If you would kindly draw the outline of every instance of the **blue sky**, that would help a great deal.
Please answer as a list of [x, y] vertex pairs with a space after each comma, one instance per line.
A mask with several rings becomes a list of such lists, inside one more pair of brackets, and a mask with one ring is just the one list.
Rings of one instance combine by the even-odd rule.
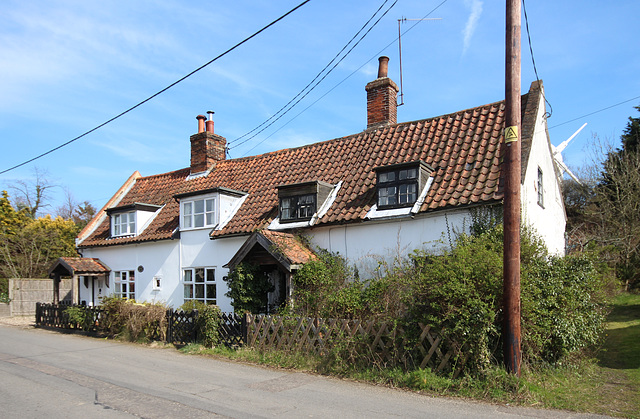
[[[354, 1], [312, 0], [290, 16], [168, 91], [99, 130], [35, 162], [0, 175], [0, 189], [18, 180], [31, 180], [35, 165], [57, 186], [52, 196], [52, 208], [63, 200], [66, 187], [77, 201], [88, 200], [99, 209], [135, 169], [148, 176], [189, 166], [189, 136], [197, 131], [196, 115], [215, 110], [215, 131], [231, 142], [231, 159], [358, 133], [366, 127], [366, 83], [376, 78], [377, 56], [390, 56], [389, 76], [399, 84], [397, 20], [404, 17], [402, 42], [404, 103], [398, 110], [398, 121], [424, 119], [504, 99], [504, 2], [473, 0], [400, 0], [317, 88], [274, 125], [245, 144], [235, 147], [233, 141], [268, 119], [309, 83], [378, 9], [384, 0]], [[0, 17], [0, 134], [2, 141], [1, 172], [88, 131], [184, 76], [299, 4], [301, 0], [259, 1], [82, 1], [76, 0], [42, 1], [4, 0]], [[598, 1], [594, 0], [539, 0], [526, 3], [536, 66], [554, 113], [548, 121], [552, 144], [560, 144], [584, 123], [589, 123], [564, 152], [564, 161], [575, 169], [583, 164], [588, 143], [594, 134], [617, 142], [629, 116], [639, 116], [632, 106], [640, 105], [640, 26], [636, 24], [640, 3], [636, 0]], [[522, 17], [522, 92], [526, 92], [535, 77]], [[637, 99], [586, 117], [580, 117], [633, 98]], [[442, 20], [413, 21], [426, 16]]]

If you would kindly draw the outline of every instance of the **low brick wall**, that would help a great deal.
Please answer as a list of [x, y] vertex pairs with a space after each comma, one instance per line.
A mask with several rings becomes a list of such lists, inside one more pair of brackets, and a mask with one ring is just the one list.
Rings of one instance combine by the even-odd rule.
[[4, 303], [0, 303], [0, 317], [10, 317], [11, 315], [11, 313], [10, 304]]
[[[37, 302], [51, 303], [53, 299], [53, 279], [9, 279], [9, 296], [11, 300], [10, 316], [20, 316], [35, 315], [36, 307]], [[71, 300], [71, 279], [62, 279], [60, 285], [60, 300]]]

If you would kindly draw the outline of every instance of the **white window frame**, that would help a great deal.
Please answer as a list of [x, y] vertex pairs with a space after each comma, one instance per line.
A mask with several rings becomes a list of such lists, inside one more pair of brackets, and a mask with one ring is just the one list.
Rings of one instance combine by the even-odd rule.
[[135, 270], [127, 270], [123, 271], [114, 271], [115, 296], [120, 298], [127, 299], [131, 299], [135, 300]]
[[219, 214], [218, 204], [219, 200], [217, 195], [210, 195], [206, 196], [200, 196], [196, 198], [181, 201], [180, 221], [181, 229], [186, 230], [205, 228], [212, 228], [216, 226], [218, 222], [218, 212]]
[[131, 211], [129, 212], [123, 212], [112, 214], [111, 217], [112, 237], [130, 236], [136, 234], [136, 226], [137, 222], [136, 211]]
[[184, 268], [182, 277], [184, 302], [191, 301], [200, 301], [206, 304], [217, 304], [217, 287], [215, 279], [215, 267], [192, 267], [190, 268]]
[[544, 193], [543, 174], [542, 170], [539, 166], [538, 168], [537, 175], [537, 202], [540, 207], [544, 208]]

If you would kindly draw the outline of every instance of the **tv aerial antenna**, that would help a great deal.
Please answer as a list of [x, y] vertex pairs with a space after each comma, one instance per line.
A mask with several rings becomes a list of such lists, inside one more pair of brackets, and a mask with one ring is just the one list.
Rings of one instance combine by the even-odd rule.
[[401, 25], [403, 22], [414, 21], [418, 22], [418, 21], [441, 20], [443, 18], [432, 18], [410, 19], [406, 18], [402, 17], [403, 18], [398, 19], [398, 33], [399, 55], [400, 79], [400, 103], [396, 106], [400, 106], [404, 104], [403, 93], [403, 81], [402, 58], [402, 50], [401, 37], [402, 33], [401, 29]]

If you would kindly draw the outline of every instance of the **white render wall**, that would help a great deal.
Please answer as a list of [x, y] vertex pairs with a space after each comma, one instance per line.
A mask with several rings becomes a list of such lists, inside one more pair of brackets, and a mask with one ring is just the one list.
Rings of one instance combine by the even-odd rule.
[[[182, 305], [182, 288], [179, 283], [179, 241], [173, 240], [156, 242], [87, 249], [82, 250], [82, 257], [98, 257], [112, 270], [108, 288], [104, 287], [104, 281], [98, 281], [102, 285], [100, 294], [96, 291], [96, 297], [100, 297], [113, 295], [115, 288], [115, 271], [135, 271], [135, 287], [137, 301], [162, 302], [172, 305]], [[84, 288], [84, 282], [80, 280], [80, 300], [90, 301], [91, 283], [88, 288]], [[154, 276], [161, 276], [161, 290], [154, 290], [152, 281]], [[138, 266], [143, 266], [143, 272], [138, 272]]]
[[412, 250], [421, 249], [436, 253], [450, 247], [455, 241], [456, 234], [464, 232], [468, 234], [471, 221], [469, 210], [456, 210], [412, 217], [408, 216], [384, 221], [369, 221], [364, 223], [329, 227], [318, 227], [306, 234], [314, 246], [339, 254], [358, 267], [359, 274], [363, 278], [369, 278], [375, 275], [380, 262], [393, 263], [397, 258], [404, 259]]
[[[180, 252], [181, 265], [180, 272], [183, 268], [210, 267], [215, 268], [216, 288], [216, 303], [223, 312], [232, 312], [231, 300], [224, 295], [228, 290], [227, 283], [222, 279], [229, 274], [227, 269], [221, 266], [229, 262], [248, 237], [235, 237], [223, 239], [211, 240], [209, 239], [210, 228], [181, 232], [180, 243], [181, 241]], [[182, 304], [183, 294], [183, 289], [181, 282], [178, 292], [180, 301], [178, 305]]]
[[[522, 220], [530, 226], [534, 226], [538, 234], [544, 239], [550, 253], [562, 256], [565, 252], [565, 237], [566, 215], [560, 185], [557, 180], [554, 161], [552, 156], [551, 145], [547, 136], [546, 121], [543, 117], [545, 110], [544, 106], [540, 106], [536, 120], [535, 129], [530, 154], [522, 187], [521, 199], [522, 203]], [[538, 187], [538, 167], [543, 171], [543, 199], [544, 207], [540, 206], [537, 201]]]
[[[208, 267], [215, 267], [217, 305], [225, 312], [233, 311], [230, 299], [224, 295], [228, 289], [222, 278], [228, 274], [228, 269], [222, 268], [233, 256], [244, 242], [246, 237], [229, 238], [212, 241], [208, 236], [210, 228], [182, 232], [180, 240], [167, 240], [150, 243], [83, 249], [82, 257], [98, 257], [111, 268], [110, 288], [106, 288], [103, 281], [97, 281], [102, 285], [100, 297], [113, 295], [115, 288], [115, 271], [135, 270], [136, 300], [142, 302], [164, 302], [175, 309], [183, 303], [184, 292], [182, 278], [183, 268]], [[84, 281], [80, 280], [80, 300], [91, 301], [91, 282], [88, 288], [84, 287]], [[161, 290], [154, 290], [152, 281], [155, 276], [161, 276]], [[137, 271], [138, 266], [143, 266], [143, 273]], [[96, 297], [98, 297], [98, 291], [96, 286]]]

